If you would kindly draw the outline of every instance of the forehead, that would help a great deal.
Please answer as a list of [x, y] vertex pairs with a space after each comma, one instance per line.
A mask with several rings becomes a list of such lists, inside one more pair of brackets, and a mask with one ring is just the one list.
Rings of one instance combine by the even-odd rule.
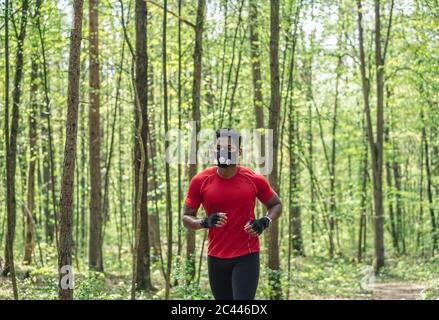
[[238, 143], [238, 138], [233, 137], [229, 136], [221, 136], [216, 139], [216, 144], [219, 145], [225, 145], [238, 146], [239, 142]]

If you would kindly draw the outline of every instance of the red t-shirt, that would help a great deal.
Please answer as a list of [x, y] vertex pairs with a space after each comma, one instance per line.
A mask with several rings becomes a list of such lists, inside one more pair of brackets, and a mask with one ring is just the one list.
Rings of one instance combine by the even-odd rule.
[[255, 174], [251, 169], [238, 165], [237, 170], [234, 176], [228, 179], [222, 177], [218, 174], [216, 166], [207, 168], [193, 177], [190, 183], [185, 203], [189, 207], [198, 209], [201, 204], [202, 204], [207, 216], [216, 212], [222, 212], [227, 214], [227, 222], [225, 226], [217, 228], [208, 228], [208, 255], [221, 258], [231, 258], [255, 252], [259, 252], [260, 248], [259, 243], [259, 238], [250, 235], [244, 231], [245, 224], [251, 219], [255, 219], [254, 210], [257, 198], [264, 203], [271, 199], [273, 195], [273, 191], [268, 182], [264, 176]]

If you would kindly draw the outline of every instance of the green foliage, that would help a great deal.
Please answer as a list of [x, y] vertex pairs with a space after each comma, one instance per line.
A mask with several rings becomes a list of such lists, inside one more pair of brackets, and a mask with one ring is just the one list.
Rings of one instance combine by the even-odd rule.
[[[174, 270], [174, 280], [177, 284], [174, 290], [175, 298], [179, 299], [202, 300], [207, 299], [211, 299], [212, 295], [207, 288], [203, 288], [198, 284], [196, 280], [190, 281], [190, 275], [194, 268], [186, 260], [185, 262], [176, 263]], [[177, 259], [178, 262], [181, 259]]]
[[402, 257], [388, 259], [387, 264], [384, 268], [382, 272], [382, 276], [386, 278], [393, 279], [398, 279], [408, 281], [418, 281], [421, 279], [424, 281], [432, 281], [436, 279], [438, 275], [439, 269], [439, 256], [429, 258], [421, 258], [413, 259]]
[[29, 274], [29, 277], [20, 282], [19, 289], [21, 295], [23, 299], [43, 299], [54, 300], [58, 298], [58, 275], [56, 274], [56, 270], [48, 267], [43, 267], [32, 270]]
[[82, 300], [101, 299], [105, 297], [104, 289], [105, 281], [105, 276], [103, 273], [93, 272], [88, 272], [76, 288], [78, 289], [74, 291], [75, 295], [75, 299]]
[[367, 265], [362, 264], [358, 264], [347, 259], [338, 258], [331, 260], [324, 258], [312, 257], [314, 258], [299, 258], [295, 260], [291, 273], [290, 292], [290, 299], [325, 299], [329, 298], [333, 299], [354, 298], [368, 298], [368, 293], [361, 289], [360, 284], [364, 276], [362, 272]]
[[[363, 100], [359, 66], [356, 1], [281, 1], [279, 57], [281, 78], [281, 118], [279, 159], [280, 187], [278, 191], [284, 204], [284, 213], [280, 221], [280, 271], [272, 272], [262, 262], [258, 298], [270, 298], [273, 279], [280, 279], [283, 297], [294, 299], [337, 298], [372, 298], [372, 292], [361, 288], [361, 282], [373, 254], [373, 203], [372, 178], [369, 146], [366, 171], [363, 170], [365, 141]], [[386, 264], [378, 281], [408, 281], [425, 283], [426, 289], [421, 293], [424, 299], [438, 299], [438, 258], [424, 258], [438, 253], [432, 250], [432, 220], [439, 221], [439, 114], [438, 110], [439, 74], [438, 8], [433, 1], [409, 0], [396, 4], [384, 70], [386, 82], [384, 120], [389, 136], [384, 145], [384, 164], [389, 163], [390, 171], [383, 170]], [[43, 1], [41, 9], [41, 39], [34, 20], [35, 1], [30, 1], [30, 14], [24, 48], [24, 62], [17, 147], [16, 193], [17, 213], [14, 248], [20, 299], [58, 299], [57, 249], [48, 229], [55, 228], [55, 212], [58, 208], [64, 152], [71, 1]], [[76, 279], [75, 299], [129, 299], [134, 238], [133, 207], [135, 129], [134, 124], [134, 94], [131, 70], [133, 58], [124, 37], [120, 3], [116, 1], [101, 1], [99, 9], [99, 34], [101, 90], [101, 158], [102, 176], [108, 177], [108, 210], [105, 214], [104, 255], [105, 274], [88, 272], [89, 206], [90, 194], [88, 120], [89, 95], [88, 68], [89, 31], [87, 10], [85, 6], [81, 57], [79, 121], [73, 201], [73, 248]], [[249, 19], [247, 1], [243, 5], [242, 22], [237, 18], [241, 0], [208, 1], [203, 47], [201, 102], [201, 128], [217, 128], [222, 114], [226, 125], [231, 114], [231, 127], [252, 130], [255, 126], [254, 90], [252, 82], [252, 60], [248, 38]], [[163, 126], [162, 9], [148, 3], [148, 61], [149, 65], [148, 114], [151, 138], [148, 142], [148, 213], [157, 216], [163, 255], [166, 261], [165, 173], [165, 134]], [[194, 31], [183, 23], [181, 31], [182, 69], [178, 70], [178, 20], [171, 14], [168, 18], [168, 71], [170, 128], [177, 128], [180, 115], [183, 132], [187, 133], [192, 114], [192, 98]], [[211, 299], [205, 261], [198, 270], [199, 250], [196, 255], [195, 271], [182, 257], [176, 257], [176, 238], [180, 231], [184, 252], [187, 229], [177, 227], [180, 214], [177, 210], [188, 184], [186, 165], [181, 166], [181, 195], [177, 191], [177, 166], [173, 165], [171, 171], [174, 258], [171, 297], [182, 299]], [[38, 104], [36, 156], [34, 225], [35, 237], [34, 261], [28, 266], [22, 265], [24, 249], [28, 183], [28, 164], [31, 159], [28, 133], [31, 97], [31, 57], [39, 64], [36, 99]], [[256, 25], [259, 35], [263, 116], [267, 127], [270, 113], [270, 1], [255, 1], [259, 12]], [[0, 46], [0, 246], [3, 251], [7, 231], [6, 210], [5, 89], [4, 18], [0, 22], [2, 37]], [[291, 258], [290, 280], [287, 272], [290, 216], [289, 153], [292, 147], [298, 159], [298, 184], [293, 201], [300, 207], [302, 235], [307, 258]], [[376, 92], [373, 37], [374, 27], [373, 0], [363, 0], [364, 28], [372, 118], [376, 116]], [[158, 292], [138, 292], [138, 299], [160, 299], [164, 297], [164, 283], [160, 255], [153, 253], [151, 267], [152, 281]], [[332, 148], [332, 134], [335, 118], [337, 126], [335, 146], [335, 211], [329, 212], [331, 174], [328, 170]], [[10, 54], [9, 105], [11, 111], [17, 41], [12, 22], [10, 22], [9, 49]], [[397, 224], [401, 240], [405, 241], [405, 251], [393, 247], [390, 218], [390, 206], [395, 213], [399, 204], [402, 212]], [[124, 5], [127, 34], [131, 44], [136, 44], [134, 2], [121, 1]], [[364, 263], [355, 263], [358, 252], [359, 218], [363, 208], [366, 215]], [[336, 218], [336, 257], [328, 258], [328, 221], [329, 216]], [[297, 32], [294, 69], [291, 69], [293, 17], [298, 3], [302, 4]], [[289, 145], [289, 105], [291, 101], [297, 128], [297, 145]], [[196, 1], [183, 1], [181, 16], [191, 22], [195, 21]], [[432, 200], [428, 200], [425, 145], [423, 129], [428, 142]], [[11, 299], [10, 278], [0, 278], [0, 299]], [[386, 35], [390, 2], [383, 1], [382, 36]], [[21, 1], [11, 1], [14, 21], [19, 22]], [[340, 74], [337, 118], [334, 117], [335, 82]], [[395, 188], [394, 166], [400, 168], [401, 190]], [[178, 75], [181, 70], [181, 109], [178, 109]], [[50, 119], [53, 153], [49, 154], [48, 124]], [[49, 173], [53, 159], [54, 197]], [[175, 12], [178, 1], [169, 1], [169, 8]], [[201, 249], [202, 237], [196, 236], [196, 249]], [[268, 248], [262, 247], [261, 258], [265, 260]], [[111, 148], [113, 152], [108, 172], [107, 167]], [[337, 58], [342, 55], [342, 65], [337, 67]], [[197, 274], [192, 282], [187, 276], [192, 273]], [[117, 111], [113, 128], [113, 110]], [[45, 48], [45, 62], [42, 53], [43, 43]], [[183, 137], [185, 148], [189, 142]]]
[[422, 299], [429, 300], [439, 300], [439, 281], [436, 279], [432, 281], [426, 289], [421, 292], [421, 295]]

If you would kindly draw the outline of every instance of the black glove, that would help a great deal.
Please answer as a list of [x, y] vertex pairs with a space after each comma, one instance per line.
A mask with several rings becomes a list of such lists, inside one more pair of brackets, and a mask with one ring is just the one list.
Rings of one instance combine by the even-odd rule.
[[220, 219], [220, 215], [217, 213], [213, 213], [206, 218], [201, 221], [200, 224], [203, 228], [211, 228], [216, 226], [216, 224]]
[[269, 218], [265, 217], [262, 217], [262, 218], [255, 220], [250, 220], [249, 223], [253, 230], [259, 235], [267, 228], [269, 227], [270, 222]]

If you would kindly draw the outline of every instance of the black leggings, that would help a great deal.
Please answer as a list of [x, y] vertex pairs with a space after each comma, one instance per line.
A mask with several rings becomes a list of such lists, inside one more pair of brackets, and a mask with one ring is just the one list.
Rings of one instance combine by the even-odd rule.
[[233, 258], [225, 259], [209, 256], [208, 257], [208, 269], [210, 285], [214, 296], [216, 300], [253, 300], [255, 296], [258, 284], [260, 267], [259, 252], [256, 252]]

